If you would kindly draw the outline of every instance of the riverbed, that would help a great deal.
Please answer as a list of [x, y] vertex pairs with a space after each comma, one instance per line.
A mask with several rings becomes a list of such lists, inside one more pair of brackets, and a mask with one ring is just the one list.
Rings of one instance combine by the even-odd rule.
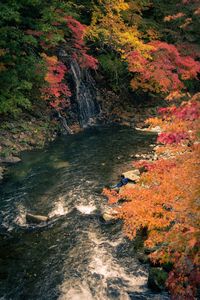
[[[0, 188], [0, 299], [76, 300], [104, 300], [115, 299], [119, 300], [138, 299], [168, 299], [168, 294], [155, 294], [147, 288], [148, 266], [142, 265], [130, 251], [129, 242], [121, 231], [121, 223], [113, 224], [105, 224], [100, 217], [101, 212], [107, 205], [106, 199], [100, 193], [105, 186], [116, 183], [120, 174], [130, 168], [133, 157], [136, 153], [146, 153], [151, 150], [150, 146], [155, 140], [155, 135], [151, 133], [139, 132], [127, 127], [113, 126], [91, 128], [75, 135], [59, 137], [46, 148], [22, 153], [22, 162], [10, 167]], [[48, 224], [33, 225], [27, 224], [25, 216], [27, 212], [50, 216]]]

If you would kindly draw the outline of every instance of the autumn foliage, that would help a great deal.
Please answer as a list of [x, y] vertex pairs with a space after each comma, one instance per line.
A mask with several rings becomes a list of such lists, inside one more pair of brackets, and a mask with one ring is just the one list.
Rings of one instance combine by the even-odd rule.
[[[85, 45], [84, 36], [85, 36], [86, 26], [82, 24], [71, 16], [67, 16], [62, 10], [57, 10], [56, 13], [59, 18], [59, 22], [53, 22], [52, 25], [54, 29], [53, 33], [59, 32], [65, 41], [63, 46], [68, 56], [68, 61], [73, 60], [77, 61], [81, 68], [86, 68], [97, 69], [98, 61], [92, 56], [87, 53], [88, 49]], [[69, 99], [71, 95], [71, 92], [68, 87], [66, 83], [67, 79], [67, 72], [68, 70], [65, 64], [59, 60], [57, 56], [49, 56], [43, 52], [42, 56], [45, 61], [47, 69], [47, 72], [45, 76], [45, 80], [47, 84], [47, 86], [41, 89], [43, 99], [47, 100], [51, 107], [57, 110], [61, 110], [67, 107], [70, 103]], [[54, 45], [49, 45], [42, 39], [40, 43], [43, 48], [46, 51]], [[47, 36], [43, 33], [39, 32], [33, 32], [29, 30], [28, 34], [32, 34], [38, 37], [43, 36]], [[51, 39], [51, 32], [47, 39], [48, 43]], [[65, 45], [65, 43], [69, 43], [69, 45]]]
[[66, 66], [61, 62], [60, 62], [56, 56], [48, 56], [45, 54], [42, 55], [46, 62], [47, 68], [47, 72], [45, 78], [46, 83], [47, 82], [48, 86], [43, 88], [42, 90], [43, 98], [48, 101], [49, 101], [50, 106], [59, 110], [69, 105], [69, 101], [68, 100], [71, 95], [71, 93], [67, 85], [63, 82], [65, 74], [66, 74], [67, 70]]
[[76, 60], [82, 68], [88, 68], [97, 69], [98, 63], [97, 59], [87, 53], [88, 49], [85, 45], [84, 38], [86, 31], [86, 26], [83, 25], [79, 22], [70, 16], [65, 17], [65, 18], [67, 25], [71, 32], [71, 45], [73, 50], [72, 53], [72, 58]]
[[139, 161], [133, 164], [135, 167], [145, 170], [141, 175], [140, 182], [130, 187], [124, 187], [120, 192], [120, 196], [117, 192], [108, 190], [104, 191], [108, 198], [111, 204], [122, 198], [126, 201], [118, 208], [119, 217], [123, 219], [124, 223], [124, 231], [130, 238], [134, 238], [140, 228], [147, 228], [148, 232], [148, 237], [144, 244], [153, 251], [150, 257], [153, 262], [158, 262], [162, 264], [173, 263], [173, 268], [168, 277], [167, 285], [172, 295], [172, 299], [195, 299], [196, 290], [200, 280], [200, 213], [199, 190], [200, 170], [199, 166], [200, 160], [200, 147], [199, 138], [200, 124], [199, 120], [200, 116], [200, 94], [196, 94], [190, 101], [182, 103], [180, 106], [173, 106], [159, 110], [160, 118], [152, 119], [148, 121], [153, 125], [158, 124], [162, 128], [162, 132], [158, 137], [157, 142], [161, 145], [155, 149], [159, 159], [152, 161]]
[[184, 81], [196, 78], [200, 70], [200, 63], [190, 56], [181, 55], [176, 46], [169, 44], [165, 42], [158, 41], [154, 41], [147, 44], [153, 48], [149, 51], [150, 56], [146, 59], [139, 51], [133, 51], [129, 53], [127, 57], [129, 65], [129, 70], [135, 74], [131, 82], [132, 89], [142, 88], [143, 90], [150, 91], [157, 93], [162, 93], [169, 96], [169, 94], [174, 92], [181, 93], [185, 88]]

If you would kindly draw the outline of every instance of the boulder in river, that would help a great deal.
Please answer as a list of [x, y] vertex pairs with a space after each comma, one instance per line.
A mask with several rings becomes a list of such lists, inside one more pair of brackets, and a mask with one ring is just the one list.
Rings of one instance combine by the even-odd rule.
[[117, 212], [115, 210], [111, 209], [109, 209], [105, 210], [102, 214], [102, 217], [105, 222], [109, 222], [117, 219], [116, 216], [117, 216]]
[[68, 168], [69, 166], [69, 162], [67, 161], [54, 161], [52, 164], [53, 168], [57, 169]]
[[133, 181], [139, 181], [140, 177], [139, 174], [140, 176], [140, 171], [137, 169], [133, 170], [131, 170], [123, 173], [122, 175], [123, 175], [127, 178]]
[[162, 132], [162, 130], [160, 126], [154, 126], [156, 127], [152, 127], [150, 130], [151, 132], [160, 133]]
[[18, 157], [13, 156], [10, 156], [3, 158], [1, 156], [0, 161], [2, 163], [16, 163], [21, 161], [22, 160]]
[[0, 166], [0, 180], [4, 179], [3, 178], [3, 176], [4, 168]]
[[27, 223], [33, 223], [38, 224], [44, 222], [46, 222], [50, 219], [46, 216], [40, 215], [30, 214], [32, 213], [27, 213], [26, 215], [26, 219]]

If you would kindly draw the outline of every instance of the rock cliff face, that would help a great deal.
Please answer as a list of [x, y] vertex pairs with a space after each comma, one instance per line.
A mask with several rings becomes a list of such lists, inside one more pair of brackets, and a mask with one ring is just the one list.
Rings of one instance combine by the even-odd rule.
[[129, 126], [133, 128], [139, 127], [142, 128], [146, 126], [144, 122], [147, 118], [151, 116], [155, 116], [158, 107], [160, 107], [160, 104], [154, 103], [146, 101], [145, 100], [146, 104], [143, 103], [143, 99], [141, 97], [141, 103], [138, 104], [135, 100], [133, 94], [126, 97], [117, 94], [110, 90], [108, 90], [104, 87], [105, 88], [99, 88], [97, 92], [97, 100], [101, 107], [101, 116], [104, 120], [120, 124], [120, 125]]
[[79, 123], [82, 128], [86, 127], [92, 123], [94, 118], [97, 117], [100, 112], [100, 108], [98, 103], [96, 99], [96, 85], [94, 80], [89, 71], [89, 70], [85, 69], [81, 69], [77, 62], [76, 61], [72, 61], [70, 65], [74, 84], [75, 86], [75, 93], [74, 97], [77, 105], [77, 110]]

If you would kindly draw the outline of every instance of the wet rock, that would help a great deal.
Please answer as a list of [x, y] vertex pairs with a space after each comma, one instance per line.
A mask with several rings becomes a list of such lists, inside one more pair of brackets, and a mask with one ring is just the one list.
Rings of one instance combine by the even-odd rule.
[[107, 209], [109, 210], [105, 210], [102, 214], [102, 217], [105, 222], [109, 222], [117, 219], [117, 213], [116, 211], [112, 209]]
[[143, 253], [138, 253], [137, 257], [139, 261], [143, 264], [149, 263], [149, 259], [148, 255], [147, 255]]
[[155, 154], [154, 153], [153, 160], [157, 160], [158, 158], [158, 156], [159, 155]]
[[103, 220], [106, 222], [108, 222], [114, 219], [113, 215], [107, 212], [104, 212], [102, 215]]
[[38, 224], [44, 222], [46, 222], [50, 219], [46, 216], [40, 215], [36, 215], [29, 213], [26, 214], [26, 219], [27, 223], [31, 223]]
[[126, 126], [130, 127], [128, 126], [130, 126], [130, 122], [127, 121], [123, 121], [122, 120], [121, 125]]
[[54, 167], [52, 168], [59, 169], [65, 168], [69, 167], [69, 162], [65, 161], [59, 161], [61, 162], [57, 161], [59, 162], [56, 161], [54, 162], [53, 162], [52, 166]]
[[124, 157], [122, 156], [118, 156], [117, 159], [120, 160]]
[[22, 160], [18, 157], [13, 156], [9, 156], [4, 158], [1, 157], [0, 159], [0, 163], [16, 163], [21, 161]]
[[7, 140], [3, 140], [1, 141], [2, 145], [6, 146], [7, 147], [13, 147], [13, 142], [9, 140], [5, 139]]
[[36, 142], [34, 139], [29, 139], [28, 143], [27, 141], [28, 145], [32, 146], [35, 146]]
[[3, 178], [3, 176], [4, 168], [0, 166], [0, 180], [4, 179]]
[[160, 133], [162, 132], [162, 130], [160, 126], [156, 126], [151, 128], [142, 128], [142, 125], [141, 127], [137, 125], [139, 127], [135, 127], [136, 130], [141, 131], [151, 132]]
[[150, 254], [157, 250], [158, 250], [158, 246], [157, 248], [156, 246], [152, 248], [144, 247], [144, 253], [146, 254]]
[[168, 275], [168, 273], [161, 268], [157, 268], [153, 267], [155, 268], [150, 268], [149, 272], [148, 283], [148, 287], [155, 291], [159, 292], [163, 290], [165, 290], [165, 283], [167, 279]]
[[137, 127], [136, 125], [135, 130], [140, 131], [147, 131], [147, 129], [146, 128], [142, 128], [141, 124], [137, 124]]
[[150, 130], [151, 132], [160, 133], [162, 130], [160, 126], [154, 126], [156, 127], [152, 127]]
[[160, 147], [161, 146], [157, 145], [152, 149], [155, 151], [159, 149]]
[[122, 189], [130, 188], [134, 188], [135, 187], [135, 183], [133, 182], [128, 182], [126, 185], [121, 187], [119, 192], [119, 194]]
[[140, 178], [139, 174], [140, 174], [139, 170], [135, 169], [137, 170], [131, 170], [123, 173], [124, 176], [129, 179], [133, 181], [139, 181]]

